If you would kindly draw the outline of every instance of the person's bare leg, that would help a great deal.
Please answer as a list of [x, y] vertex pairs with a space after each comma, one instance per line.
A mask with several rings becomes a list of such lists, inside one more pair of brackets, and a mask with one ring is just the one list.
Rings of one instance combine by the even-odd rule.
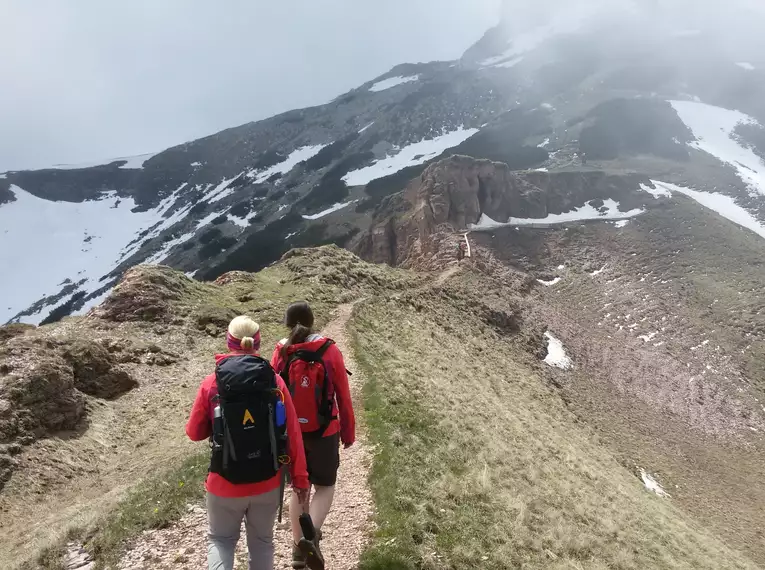
[[310, 513], [314, 527], [318, 530], [321, 528], [331, 508], [335, 491], [335, 486], [317, 486], [315, 488], [315, 492], [310, 504]]
[[300, 516], [303, 512], [303, 505], [301, 505], [298, 499], [297, 494], [293, 492], [291, 498], [289, 512], [294, 544], [298, 544], [303, 535], [302, 534], [302, 530], [300, 526], [299, 519]]

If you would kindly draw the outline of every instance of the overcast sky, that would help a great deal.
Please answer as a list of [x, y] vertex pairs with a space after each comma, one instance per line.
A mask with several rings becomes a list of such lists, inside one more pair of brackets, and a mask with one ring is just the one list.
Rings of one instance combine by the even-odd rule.
[[499, 19], [499, 0], [266, 0], [0, 0], [0, 170], [41, 167], [147, 153], [297, 107], [321, 104], [402, 62], [455, 59]]

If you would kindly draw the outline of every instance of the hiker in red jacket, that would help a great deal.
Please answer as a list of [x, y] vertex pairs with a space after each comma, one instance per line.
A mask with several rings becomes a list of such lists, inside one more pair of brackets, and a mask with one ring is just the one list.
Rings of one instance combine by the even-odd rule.
[[[271, 362], [274, 369], [287, 381], [295, 406], [302, 431], [310, 483], [314, 486], [315, 492], [309, 510], [314, 526], [317, 530], [315, 544], [318, 551], [318, 543], [321, 538], [321, 528], [330, 510], [332, 504], [339, 465], [339, 446], [341, 441], [346, 449], [355, 443], [355, 421], [347, 372], [342, 354], [333, 341], [313, 332], [314, 316], [308, 303], [302, 301], [291, 304], [286, 311], [285, 324], [291, 331], [289, 337], [277, 344]], [[296, 569], [306, 568], [306, 556], [297, 546], [302, 536], [299, 520], [302, 509], [293, 495], [290, 511], [294, 542], [292, 567]]]
[[216, 355], [216, 371], [202, 381], [186, 426], [186, 433], [193, 442], [210, 439], [212, 451], [210, 470], [205, 485], [207, 492], [207, 509], [209, 522], [208, 559], [209, 570], [232, 570], [242, 520], [246, 518], [246, 527], [250, 570], [272, 570], [274, 554], [273, 537], [274, 522], [281, 505], [283, 486], [282, 465], [288, 465], [296, 503], [308, 503], [309, 483], [300, 425], [287, 387], [267, 361], [259, 358], [260, 342], [259, 326], [248, 316], [239, 316], [230, 323], [227, 335], [228, 354]]

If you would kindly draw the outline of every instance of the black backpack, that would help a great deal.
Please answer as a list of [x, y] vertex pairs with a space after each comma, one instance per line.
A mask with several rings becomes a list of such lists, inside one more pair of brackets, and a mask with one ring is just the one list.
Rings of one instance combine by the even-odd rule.
[[265, 481], [279, 474], [281, 465], [288, 463], [286, 417], [282, 394], [277, 386], [275, 373], [268, 361], [253, 355], [228, 356], [216, 365], [216, 381], [218, 394], [213, 400], [214, 412], [210, 471], [219, 474], [231, 483], [241, 484]]

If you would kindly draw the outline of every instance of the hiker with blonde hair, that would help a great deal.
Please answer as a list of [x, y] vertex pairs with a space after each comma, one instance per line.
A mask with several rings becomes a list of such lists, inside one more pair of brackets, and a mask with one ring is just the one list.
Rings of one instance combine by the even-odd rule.
[[245, 520], [249, 558], [249, 570], [272, 570], [274, 557], [273, 534], [277, 510], [280, 517], [284, 483], [284, 470], [288, 468], [294, 495], [299, 503], [308, 503], [309, 484], [300, 426], [290, 394], [284, 382], [274, 371], [269, 362], [259, 357], [261, 339], [259, 325], [248, 316], [239, 316], [231, 321], [226, 336], [228, 353], [215, 355], [216, 370], [202, 381], [186, 426], [187, 436], [194, 441], [210, 440], [211, 460], [206, 482], [209, 529], [208, 540], [208, 570], [233, 570], [235, 549], [239, 538], [241, 523]]
[[[355, 443], [355, 422], [347, 371], [342, 354], [334, 341], [314, 332], [314, 316], [308, 302], [300, 301], [291, 304], [286, 311], [285, 324], [290, 330], [289, 336], [278, 343], [272, 356], [271, 365], [282, 377], [290, 390], [303, 434], [309, 481], [316, 490], [308, 511], [316, 532], [312, 541], [303, 537], [299, 518], [307, 505], [294, 498], [290, 508], [294, 544], [292, 568], [297, 569], [323, 567], [323, 557], [320, 550], [321, 528], [331, 508], [340, 460], [339, 449], [341, 441], [346, 449]], [[315, 555], [321, 561], [314, 567]]]

